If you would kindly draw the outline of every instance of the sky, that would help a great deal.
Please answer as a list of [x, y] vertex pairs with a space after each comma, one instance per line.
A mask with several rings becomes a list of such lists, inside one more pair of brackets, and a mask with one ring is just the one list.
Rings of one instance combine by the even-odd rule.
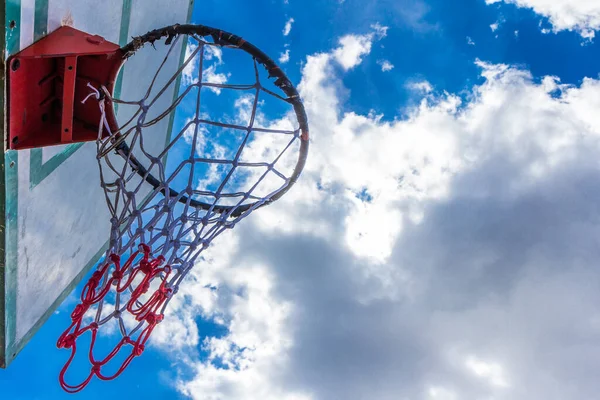
[[[600, 245], [599, 173], [600, 123], [596, 110], [600, 107], [600, 6], [589, 0], [304, 0], [216, 1], [197, 1], [191, 21], [233, 32], [256, 44], [279, 63], [301, 92], [312, 133], [308, 161], [299, 182], [279, 201], [258, 211], [220, 236], [188, 276], [145, 351], [117, 381], [93, 381], [79, 397], [91, 399], [115, 396], [154, 399], [257, 399], [298, 400], [327, 399], [477, 400], [584, 399], [597, 397], [600, 362]], [[7, 370], [0, 371], [2, 399], [66, 399], [57, 382], [57, 375], [68, 354], [55, 348], [56, 339], [68, 324], [73, 301], [68, 301], [50, 319]], [[212, 79], [227, 80], [236, 68], [225, 61], [214, 68]], [[264, 120], [275, 124], [279, 115], [265, 111]], [[240, 115], [248, 110], [241, 101], [232, 111]], [[227, 97], [213, 92], [215, 104]]]

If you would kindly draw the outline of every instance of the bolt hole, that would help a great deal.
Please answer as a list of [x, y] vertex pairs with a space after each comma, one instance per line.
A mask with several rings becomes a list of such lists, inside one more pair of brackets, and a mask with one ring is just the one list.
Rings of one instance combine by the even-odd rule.
[[68, 66], [68, 70], [73, 70], [73, 66]]
[[48, 119], [48, 115], [47, 113], [43, 113], [41, 118], [43, 122], [46, 122]]
[[12, 143], [14, 144], [18, 143], [18, 136], [16, 136], [12, 139]]
[[17, 71], [19, 69], [20, 65], [20, 61], [19, 59], [15, 59], [12, 63], [12, 67], [11, 67], [13, 71]]
[[9, 24], [9, 28], [12, 29], [14, 29], [16, 26], [16, 21], [12, 20], [11, 20]]
[[13, 160], [10, 164], [11, 169], [13, 166], [14, 168], [15, 163]]
[[69, 129], [67, 128], [64, 129], [65, 132], [69, 132]]

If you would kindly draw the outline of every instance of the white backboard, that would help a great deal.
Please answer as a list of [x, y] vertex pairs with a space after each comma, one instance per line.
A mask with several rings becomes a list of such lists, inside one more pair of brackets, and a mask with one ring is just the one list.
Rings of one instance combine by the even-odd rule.
[[[106, 249], [109, 232], [108, 214], [100, 185], [95, 143], [56, 146], [30, 150], [4, 151], [3, 173], [0, 177], [0, 192], [4, 195], [0, 205], [0, 231], [3, 235], [0, 243], [0, 367], [6, 367], [99, 259]], [[106, 40], [123, 45], [136, 36], [153, 29], [177, 23], [189, 23], [194, 0], [110, 0], [102, 1], [80, 0], [6, 0], [4, 6], [5, 37], [3, 43], [3, 61], [64, 24], [86, 32], [103, 36]], [[143, 85], [141, 79], [153, 77], [152, 60], [162, 60], [160, 51], [155, 57], [149, 53], [134, 57], [125, 66], [115, 91], [116, 96], [124, 99], [136, 97]], [[154, 128], [159, 132], [154, 137], [163, 142], [174, 119], [166, 118]], [[167, 67], [175, 71], [179, 57]], [[1, 84], [5, 94], [4, 79]], [[4, 105], [2, 115], [6, 118]]]

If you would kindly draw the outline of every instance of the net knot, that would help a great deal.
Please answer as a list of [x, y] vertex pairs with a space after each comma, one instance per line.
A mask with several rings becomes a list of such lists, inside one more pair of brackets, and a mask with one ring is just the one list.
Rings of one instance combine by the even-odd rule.
[[86, 103], [89, 98], [93, 97], [98, 100], [103, 100], [104, 98], [103, 93], [102, 93], [88, 82], [87, 87], [91, 89], [91, 91], [81, 102], [82, 104]]
[[123, 278], [124, 274], [122, 270], [121, 270], [118, 269], [114, 271], [112, 275], [113, 279], [117, 280], [121, 280]]
[[76, 321], [80, 320], [87, 310], [88, 310], [89, 306], [85, 304], [85, 300], [83, 304], [78, 304], [75, 308], [71, 314], [72, 321]]
[[103, 271], [102, 271], [99, 270], [94, 272], [88, 282], [89, 287], [90, 289], [94, 289], [99, 285], [101, 278], [102, 280]]
[[151, 262], [146, 261], [142, 260], [139, 265], [139, 270], [143, 273], [147, 275], [151, 274], [152, 270], [153, 272], [153, 267]]
[[137, 344], [134, 344], [133, 354], [136, 356], [138, 356], [142, 355], [143, 351], [145, 350], [145, 346], [144, 345], [140, 343], [135, 343]]
[[91, 369], [92, 372], [97, 375], [99, 374], [101, 369], [101, 365], [97, 364], [94, 364]]
[[139, 293], [139, 294], [143, 294], [147, 293], [150, 287], [150, 283], [149, 282], [145, 282], [140, 286], [137, 288], [139, 289], [135, 291]]
[[88, 292], [85, 298], [82, 299], [82, 301], [81, 305], [85, 308], [84, 313], [94, 302], [93, 292]]
[[163, 315], [159, 314], [152, 313], [148, 313], [145, 318], [149, 325], [155, 325], [159, 323], [164, 319]]
[[76, 336], [73, 334], [69, 334], [59, 341], [58, 346], [60, 348], [64, 348], [66, 349], [73, 348], [76, 342]]

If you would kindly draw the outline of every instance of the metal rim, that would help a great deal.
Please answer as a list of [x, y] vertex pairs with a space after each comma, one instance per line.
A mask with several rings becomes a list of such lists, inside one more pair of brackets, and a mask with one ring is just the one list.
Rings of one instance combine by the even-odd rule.
[[[295, 183], [303, 170], [308, 153], [309, 139], [308, 121], [305, 109], [296, 88], [282, 70], [273, 60], [257, 47], [238, 36], [222, 30], [201, 25], [182, 25], [176, 24], [151, 31], [139, 37], [134, 37], [132, 41], [121, 48], [124, 62], [146, 44], [154, 45], [155, 42], [166, 38], [165, 44], [170, 45], [174, 38], [180, 35], [195, 35], [201, 37], [211, 36], [215, 44], [234, 46], [246, 52], [265, 68], [271, 78], [275, 79], [274, 84], [282, 90], [287, 96], [287, 102], [292, 104], [298, 122], [300, 126], [300, 149], [297, 163], [286, 187], [285, 187], [261, 206], [272, 203], [284, 195]], [[243, 205], [227, 206], [202, 202], [191, 198], [189, 202], [190, 206], [219, 213], [229, 213], [233, 217], [238, 217], [246, 211], [256, 207], [256, 202]], [[124, 140], [117, 149], [117, 153], [130, 162], [132, 166], [141, 177], [156, 189], [160, 187], [160, 181], [150, 173], [146, 169], [131, 152]], [[169, 197], [177, 197], [180, 193], [169, 187]], [[188, 196], [182, 195], [178, 201], [187, 204]], [[116, 122], [113, 107], [109, 108], [113, 114], [109, 118]], [[166, 191], [162, 188], [161, 193], [166, 196]]]

